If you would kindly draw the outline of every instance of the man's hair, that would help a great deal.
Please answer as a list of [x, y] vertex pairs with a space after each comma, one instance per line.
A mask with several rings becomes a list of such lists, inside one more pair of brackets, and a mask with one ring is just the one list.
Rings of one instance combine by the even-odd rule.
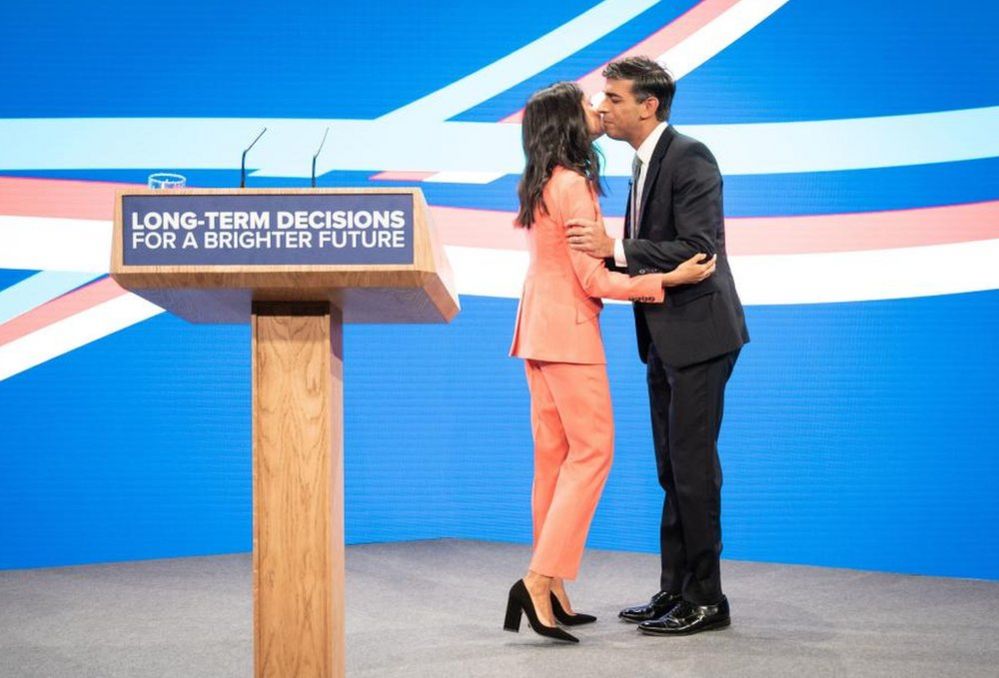
[[609, 63], [602, 73], [605, 78], [617, 80], [632, 80], [632, 91], [638, 102], [643, 102], [650, 97], [655, 97], [659, 102], [655, 117], [660, 121], [664, 121], [668, 119], [672, 102], [676, 89], [675, 81], [666, 69], [654, 60], [643, 56], [623, 58]]

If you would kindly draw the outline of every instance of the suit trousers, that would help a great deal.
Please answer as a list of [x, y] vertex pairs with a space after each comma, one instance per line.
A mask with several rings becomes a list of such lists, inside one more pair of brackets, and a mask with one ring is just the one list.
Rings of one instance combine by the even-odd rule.
[[699, 605], [715, 604], [721, 599], [720, 558], [722, 547], [720, 518], [722, 474], [717, 445], [722, 420], [725, 388], [739, 354], [737, 350], [703, 362], [680, 368], [664, 364], [651, 344], [647, 357], [647, 375], [655, 453], [659, 482], [665, 493], [662, 511], [660, 534], [661, 560], [661, 590], [681, 594], [689, 602]]
[[612, 464], [614, 427], [606, 365], [560, 363], [525, 360], [525, 368], [531, 399], [531, 416], [534, 444], [534, 474], [532, 501], [534, 549], [530, 569], [542, 575], [570, 579], [576, 578], [590, 524]]

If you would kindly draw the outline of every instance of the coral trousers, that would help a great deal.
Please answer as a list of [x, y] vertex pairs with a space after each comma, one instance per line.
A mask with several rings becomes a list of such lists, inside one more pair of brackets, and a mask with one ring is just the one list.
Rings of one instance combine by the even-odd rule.
[[530, 569], [542, 575], [570, 579], [576, 578], [590, 524], [612, 464], [614, 430], [608, 378], [605, 364], [573, 364], [525, 360], [525, 367], [530, 394], [535, 466], [532, 499], [534, 549]]

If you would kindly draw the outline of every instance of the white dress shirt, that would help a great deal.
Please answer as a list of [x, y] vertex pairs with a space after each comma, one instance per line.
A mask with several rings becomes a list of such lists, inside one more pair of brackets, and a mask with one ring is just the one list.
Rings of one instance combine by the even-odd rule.
[[[664, 120], [653, 129], [637, 149], [636, 154], [642, 163], [637, 184], [633, 189], [635, 193], [635, 205], [640, 208], [648, 168], [655, 149], [665, 129], [670, 125]], [[623, 241], [615, 238], [614, 245], [614, 259], [617, 266], [623, 268], [628, 267], [623, 246]], [[633, 235], [637, 235], [639, 223], [633, 210], [631, 216]], [[631, 196], [629, 192], [629, 201]]]

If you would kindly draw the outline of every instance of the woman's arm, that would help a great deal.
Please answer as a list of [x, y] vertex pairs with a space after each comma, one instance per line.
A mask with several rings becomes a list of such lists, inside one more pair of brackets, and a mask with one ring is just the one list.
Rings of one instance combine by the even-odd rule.
[[[563, 230], [559, 241], [566, 247], [574, 273], [586, 294], [592, 297], [648, 302], [663, 302], [667, 276], [661, 274], [643, 275], [631, 277], [625, 274], [609, 271], [603, 261], [569, 248], [566, 234]], [[567, 171], [556, 179], [559, 183], [554, 187], [561, 225], [570, 219], [580, 217], [595, 220], [597, 212], [594, 197], [585, 178], [577, 173]]]

